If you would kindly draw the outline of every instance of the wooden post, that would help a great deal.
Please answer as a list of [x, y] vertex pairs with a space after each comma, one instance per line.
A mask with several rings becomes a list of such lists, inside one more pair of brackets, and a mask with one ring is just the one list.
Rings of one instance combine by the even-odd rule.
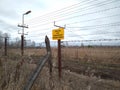
[[52, 63], [51, 56], [52, 58], [51, 54], [51, 50], [49, 38], [46, 36], [45, 35], [45, 40], [47, 53], [50, 53], [49, 61], [48, 61], [50, 68], [49, 66], [50, 70], [48, 71], [50, 71], [50, 75], [52, 75]]

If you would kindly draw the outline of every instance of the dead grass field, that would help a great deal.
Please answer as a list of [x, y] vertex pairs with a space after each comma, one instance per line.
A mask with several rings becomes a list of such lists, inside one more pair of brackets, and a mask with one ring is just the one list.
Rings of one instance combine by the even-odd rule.
[[[32, 90], [120, 90], [120, 82], [119, 78], [120, 74], [120, 48], [116, 47], [92, 47], [90, 48], [86, 47], [82, 48], [76, 47], [63, 47], [62, 50], [62, 77], [60, 81], [58, 77], [57, 62], [57, 50], [56, 48], [52, 48], [52, 52], [53, 68], [53, 72], [51, 77], [49, 74], [49, 70], [46, 64], [36, 81], [32, 88]], [[24, 85], [31, 73], [35, 68], [39, 59], [46, 54], [46, 52], [45, 48], [41, 49], [25, 49], [25, 53], [24, 57], [21, 57], [20, 53], [20, 49], [9, 49], [8, 52], [8, 56], [0, 56], [0, 90], [23, 90]], [[110, 75], [112, 76], [110, 78], [109, 74]]]
[[116, 48], [112, 47], [114, 48], [104, 47], [95, 47], [91, 48], [85, 47], [87, 48], [64, 48], [62, 49], [62, 53], [63, 59], [67, 59], [82, 60], [84, 61], [89, 60], [94, 62], [105, 63], [120, 63], [120, 48]]
[[[62, 53], [62, 57], [63, 61], [65, 59], [70, 60], [72, 59], [77, 60], [81, 60], [85, 61], [89, 59], [89, 60], [94, 61], [101, 63], [120, 63], [120, 48], [118, 47], [94, 47], [90, 48], [86, 47], [82, 48], [76, 47], [64, 47], [66, 48], [62, 48], [61, 53]], [[33, 55], [38, 56], [44, 56], [46, 53], [46, 49], [44, 48], [40, 49], [25, 49], [24, 54], [24, 55], [29, 56]], [[9, 55], [20, 55], [21, 53], [20, 49], [9, 49], [8, 52]], [[54, 59], [57, 59], [57, 48], [52, 48], [52, 55]]]

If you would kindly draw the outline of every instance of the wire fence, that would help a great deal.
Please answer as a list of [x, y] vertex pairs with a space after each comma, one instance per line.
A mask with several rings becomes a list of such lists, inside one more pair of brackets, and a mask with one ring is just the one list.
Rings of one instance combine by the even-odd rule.
[[[0, 85], [2, 90], [6, 89], [9, 90], [13, 90], [17, 88], [17, 90], [23, 89], [24, 85], [27, 80], [26, 79], [35, 68], [38, 61], [40, 57], [46, 54], [44, 38], [47, 34], [50, 39], [51, 46], [52, 50], [53, 70], [52, 76], [49, 75], [47, 65], [43, 69], [41, 75], [39, 75], [35, 83], [32, 88], [32, 90], [90, 90], [120, 90], [120, 76], [119, 78], [120, 72], [120, 35], [119, 37], [120, 31], [119, 32], [120, 24], [120, 20], [119, 18], [120, 14], [119, 10], [120, 10], [120, 0], [95, 0], [97, 1], [91, 0], [84, 0], [77, 4], [64, 8], [60, 10], [49, 13], [32, 19], [24, 22], [30, 26], [29, 31], [29, 35], [25, 36], [24, 41], [24, 56], [21, 56], [21, 39], [17, 38], [13, 39], [14, 38], [2, 37], [5, 35], [0, 35], [0, 50], [0, 69], [2, 73], [0, 73], [0, 81], [1, 81]], [[65, 32], [64, 40], [61, 41], [61, 48], [62, 70], [62, 76], [61, 81], [58, 77], [58, 73], [57, 70], [58, 66], [57, 41], [53, 41], [51, 33], [53, 28], [54, 28], [53, 23], [55, 20], [58, 25], [66, 25]], [[5, 76], [5, 78], [2, 77]]]

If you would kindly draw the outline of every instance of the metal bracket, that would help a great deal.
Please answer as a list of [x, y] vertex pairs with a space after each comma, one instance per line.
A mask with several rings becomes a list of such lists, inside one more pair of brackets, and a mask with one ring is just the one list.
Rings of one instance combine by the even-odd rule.
[[66, 26], [65, 24], [64, 27], [60, 26], [55, 24], [55, 20], [54, 22], [54, 25], [55, 27], [64, 28], [65, 30]]
[[28, 25], [19, 25], [18, 23], [18, 27], [28, 28]]

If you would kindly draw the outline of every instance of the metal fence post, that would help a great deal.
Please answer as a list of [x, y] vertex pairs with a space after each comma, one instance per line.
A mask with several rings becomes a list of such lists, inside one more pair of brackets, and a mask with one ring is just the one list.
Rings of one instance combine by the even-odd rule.
[[24, 35], [21, 35], [21, 54], [23, 57], [24, 53]]
[[61, 78], [61, 69], [62, 71], [61, 66], [61, 40], [58, 40], [58, 68], [59, 74], [59, 78]]
[[7, 37], [5, 37], [5, 44], [4, 51], [4, 55], [7, 56]]

